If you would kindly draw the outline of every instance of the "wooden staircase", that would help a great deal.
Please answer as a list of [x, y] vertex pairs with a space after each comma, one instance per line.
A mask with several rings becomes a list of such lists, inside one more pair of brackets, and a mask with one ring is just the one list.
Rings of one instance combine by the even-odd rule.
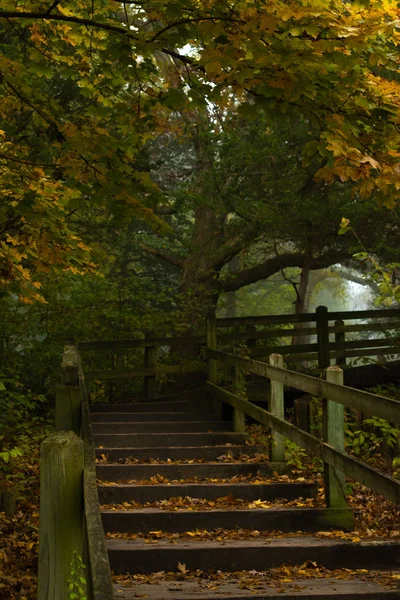
[[95, 406], [91, 407], [91, 420], [97, 447], [98, 491], [111, 568], [116, 576], [115, 596], [124, 600], [146, 597], [150, 600], [241, 600], [247, 598], [318, 598], [335, 597], [348, 600], [355, 598], [379, 599], [400, 598], [400, 588], [394, 589], [392, 584], [398, 580], [387, 571], [400, 568], [400, 542], [374, 540], [358, 542], [314, 535], [331, 528], [340, 529], [349, 521], [348, 509], [328, 509], [311, 500], [318, 494], [317, 484], [301, 481], [289, 482], [282, 474], [282, 465], [265, 461], [265, 447], [246, 445], [247, 435], [233, 432], [231, 423], [221, 421], [206, 409], [207, 400], [197, 393], [125, 405]]

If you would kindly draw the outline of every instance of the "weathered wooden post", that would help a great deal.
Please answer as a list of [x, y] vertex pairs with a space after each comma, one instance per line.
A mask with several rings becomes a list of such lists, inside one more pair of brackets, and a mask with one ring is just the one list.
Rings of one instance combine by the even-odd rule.
[[[272, 414], [284, 420], [284, 384], [271, 379], [270, 392], [270, 402], [269, 409]], [[285, 455], [284, 436], [273, 431], [272, 436], [271, 461], [276, 462], [285, 462]], [[269, 358], [270, 365], [283, 369], [283, 356], [279, 354], [271, 354]]]
[[72, 431], [79, 436], [81, 428], [81, 393], [79, 385], [79, 359], [77, 350], [75, 346], [69, 345], [64, 347], [62, 366], [62, 384], [58, 385], [56, 391], [55, 414], [55, 427], [57, 431]]
[[[336, 360], [336, 365], [341, 367], [346, 365], [346, 361], [345, 352], [343, 349], [343, 354], [337, 357]], [[336, 331], [335, 334], [335, 342], [345, 342], [345, 332], [344, 330], [342, 331]], [[344, 327], [344, 321], [342, 320], [336, 320], [335, 323], [335, 327]]]
[[[206, 334], [207, 348], [213, 350], [217, 350], [217, 336], [216, 319], [215, 310], [211, 310], [207, 313], [206, 322]], [[218, 384], [218, 364], [216, 359], [209, 357], [208, 360], [208, 381], [215, 384]], [[209, 407], [212, 412], [221, 412], [221, 403], [210, 395]]]
[[328, 310], [326, 306], [318, 306], [316, 309], [316, 322], [317, 334], [318, 356], [318, 364], [319, 368], [323, 370], [330, 366], [329, 347], [329, 340], [328, 317]]
[[[157, 363], [157, 347], [154, 345], [147, 346], [146, 344], [144, 352], [144, 367], [149, 368], [156, 367]], [[145, 398], [152, 399], [156, 397], [156, 387], [157, 383], [156, 379], [156, 375], [146, 375], [144, 378], [144, 390]]]
[[38, 583], [38, 600], [66, 600], [69, 596], [69, 581], [71, 577], [71, 568], [70, 564], [74, 557], [75, 552], [82, 557], [83, 547], [83, 505], [82, 478], [84, 459], [84, 442], [71, 431], [54, 433], [41, 444], [40, 514], [39, 543]]
[[[339, 450], [344, 452], [344, 406], [338, 403], [325, 399], [323, 401], [323, 438], [325, 442]], [[345, 475], [325, 462], [324, 467], [325, 493], [326, 500], [328, 508], [346, 508], [347, 504], [345, 492]], [[341, 368], [337, 366], [331, 366], [326, 369], [326, 377], [327, 381], [343, 386], [343, 372]]]
[[[243, 397], [245, 394], [244, 385], [245, 387], [245, 379], [243, 371], [239, 367], [235, 366], [233, 368], [233, 376], [232, 387], [233, 393], [239, 396]], [[233, 417], [234, 431], [240, 433], [245, 433], [245, 415], [240, 411], [236, 408], [234, 408], [233, 413]]]

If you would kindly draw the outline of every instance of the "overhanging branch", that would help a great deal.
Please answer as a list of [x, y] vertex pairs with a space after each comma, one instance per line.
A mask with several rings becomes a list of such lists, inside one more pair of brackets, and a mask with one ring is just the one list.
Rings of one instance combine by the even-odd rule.
[[269, 258], [262, 263], [241, 271], [233, 278], [219, 281], [220, 291], [225, 292], [234, 291], [246, 286], [268, 278], [285, 268], [292, 267], [296, 267], [301, 268], [307, 260], [309, 263], [309, 269], [314, 270], [325, 268], [348, 258], [348, 254], [344, 249], [342, 252], [328, 253], [315, 257], [311, 257], [306, 253], [287, 253]]
[[144, 243], [140, 243], [140, 248], [147, 253], [152, 255], [158, 258], [160, 258], [181, 269], [183, 269], [184, 263], [184, 259], [175, 255], [173, 255], [162, 249], [157, 249], [148, 245]]

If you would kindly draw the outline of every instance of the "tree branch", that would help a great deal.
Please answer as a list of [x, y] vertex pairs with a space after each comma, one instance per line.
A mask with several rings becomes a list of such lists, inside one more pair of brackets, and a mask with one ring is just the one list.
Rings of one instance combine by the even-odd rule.
[[290, 267], [302, 267], [305, 261], [309, 260], [309, 267], [313, 270], [322, 269], [344, 260], [349, 257], [347, 251], [343, 250], [342, 252], [330, 252], [311, 259], [307, 253], [287, 253], [269, 258], [262, 263], [241, 271], [234, 277], [224, 280], [220, 280], [219, 284], [221, 292], [227, 292], [234, 291], [246, 286], [268, 278], [285, 268]]
[[183, 269], [184, 263], [184, 259], [175, 255], [170, 254], [164, 250], [151, 247], [144, 243], [140, 243], [140, 248], [147, 253], [159, 258], [160, 258], [181, 269]]

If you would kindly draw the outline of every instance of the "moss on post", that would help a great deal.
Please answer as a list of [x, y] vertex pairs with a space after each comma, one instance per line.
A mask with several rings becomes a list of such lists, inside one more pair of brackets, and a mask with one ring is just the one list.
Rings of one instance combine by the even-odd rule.
[[84, 442], [71, 431], [54, 433], [41, 444], [40, 518], [38, 578], [38, 600], [65, 600], [69, 597], [68, 592], [68, 581], [71, 577], [71, 569], [70, 564], [76, 551], [81, 557], [83, 546], [83, 494], [82, 481], [84, 458]]

